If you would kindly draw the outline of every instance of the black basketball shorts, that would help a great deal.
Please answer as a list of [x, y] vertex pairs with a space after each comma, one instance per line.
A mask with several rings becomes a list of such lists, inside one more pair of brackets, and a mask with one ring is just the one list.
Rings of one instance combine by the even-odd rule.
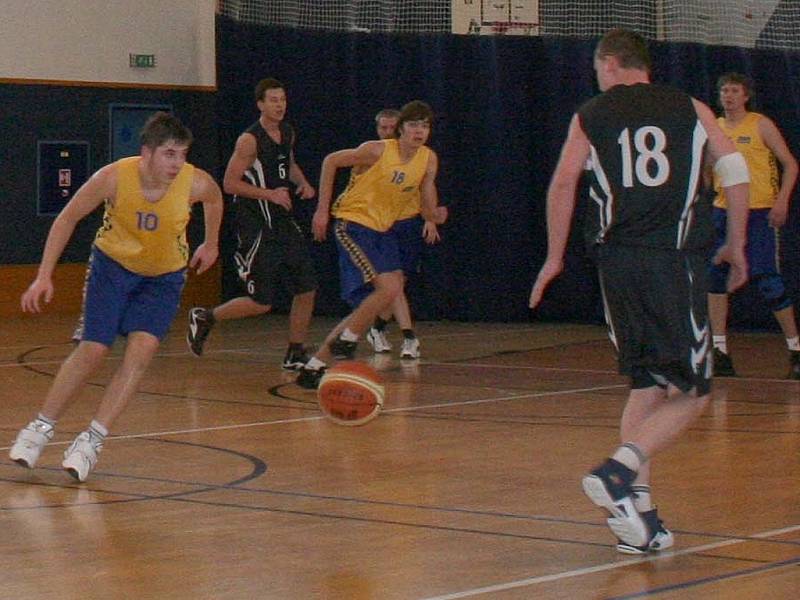
[[698, 397], [709, 393], [712, 372], [711, 353], [712, 348], [707, 306], [708, 276], [707, 258], [703, 254], [670, 249], [605, 245], [597, 250], [600, 281], [610, 338], [617, 348], [620, 373], [630, 376], [633, 389], [672, 384], [685, 393], [695, 388]]
[[250, 232], [240, 227], [238, 248], [234, 256], [239, 276], [245, 284], [246, 292], [254, 301], [264, 305], [272, 305], [279, 285], [283, 284], [292, 296], [317, 289], [317, 279], [308, 243], [297, 226], [292, 223], [282, 227], [276, 231], [265, 227]]

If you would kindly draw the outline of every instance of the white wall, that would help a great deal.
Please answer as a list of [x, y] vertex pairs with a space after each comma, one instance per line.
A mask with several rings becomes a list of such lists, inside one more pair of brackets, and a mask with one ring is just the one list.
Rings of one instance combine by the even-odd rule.
[[664, 16], [664, 26], [663, 39], [670, 41], [683, 41], [722, 45], [733, 45], [749, 48], [755, 47], [756, 41], [781, 0], [660, 0]]
[[[20, 79], [75, 82], [143, 84], [207, 87], [216, 87], [214, 19], [217, 0], [0, 0], [0, 79]], [[153, 68], [130, 68], [129, 53], [156, 55], [157, 66]]]
[[471, 33], [493, 33], [493, 28], [484, 25], [488, 23], [495, 22], [535, 23], [537, 27], [524, 30], [511, 30], [506, 32], [512, 34], [524, 34], [529, 35], [538, 33], [539, 15], [539, 0], [451, 0], [452, 14], [452, 33], [462, 34]]

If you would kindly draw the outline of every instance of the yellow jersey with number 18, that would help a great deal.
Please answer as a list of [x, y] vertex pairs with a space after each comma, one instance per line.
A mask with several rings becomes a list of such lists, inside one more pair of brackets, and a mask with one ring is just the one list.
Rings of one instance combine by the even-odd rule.
[[[772, 208], [779, 189], [779, 175], [776, 157], [764, 142], [759, 132], [758, 124], [763, 115], [753, 112], [748, 112], [744, 119], [734, 127], [728, 127], [723, 116], [717, 119], [722, 130], [734, 143], [737, 149], [744, 156], [750, 175], [750, 194], [749, 209], [763, 209]], [[713, 205], [720, 208], [727, 208], [727, 203], [719, 179], [715, 174], [714, 181], [714, 189], [718, 193]]]
[[117, 162], [117, 191], [113, 200], [106, 200], [103, 222], [95, 237], [95, 246], [126, 269], [140, 275], [155, 276], [179, 270], [186, 267], [189, 253], [186, 237], [186, 227], [190, 218], [190, 194], [195, 168], [186, 162], [159, 201], [151, 202], [142, 194], [139, 167], [141, 157], [123, 158]]
[[332, 213], [336, 218], [351, 221], [380, 232], [385, 232], [414, 204], [419, 205], [419, 188], [426, 171], [431, 150], [426, 146], [421, 146], [410, 160], [403, 162], [400, 156], [398, 139], [384, 140], [385, 147], [380, 159], [365, 171], [352, 177], [346, 189], [337, 199], [332, 208]]

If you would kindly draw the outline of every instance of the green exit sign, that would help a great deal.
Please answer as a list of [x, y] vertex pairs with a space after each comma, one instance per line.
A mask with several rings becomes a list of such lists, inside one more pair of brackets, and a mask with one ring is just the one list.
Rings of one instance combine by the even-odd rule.
[[135, 54], [131, 53], [129, 56], [129, 66], [133, 68], [154, 68], [156, 65], [156, 58], [154, 54]]

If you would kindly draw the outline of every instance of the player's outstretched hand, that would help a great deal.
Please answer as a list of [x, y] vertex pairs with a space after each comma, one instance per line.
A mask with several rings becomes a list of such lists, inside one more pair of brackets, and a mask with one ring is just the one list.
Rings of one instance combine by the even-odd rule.
[[788, 207], [784, 205], [779, 205], [777, 204], [772, 207], [768, 213], [768, 222], [770, 227], [777, 229], [784, 226], [787, 220], [788, 212]]
[[748, 276], [748, 267], [744, 249], [740, 247], [735, 248], [726, 244], [719, 249], [713, 260], [715, 264], [728, 263], [730, 267], [727, 280], [727, 291], [730, 293], [741, 287], [747, 282]]
[[329, 214], [327, 210], [323, 211], [317, 210], [314, 214], [312, 220], [312, 231], [314, 240], [320, 242], [326, 239], [328, 223], [329, 223]]
[[40, 313], [43, 307], [41, 303], [43, 298], [45, 304], [50, 302], [53, 296], [54, 291], [54, 287], [50, 278], [44, 279], [37, 277], [22, 295], [20, 304], [23, 311], [25, 312]]
[[295, 195], [303, 199], [312, 199], [316, 194], [316, 189], [307, 182], [305, 182], [297, 186], [295, 191]]
[[439, 242], [441, 238], [437, 228], [436, 224], [431, 221], [425, 221], [423, 227], [422, 234], [423, 238], [427, 244], [433, 244]]
[[292, 207], [292, 201], [287, 187], [281, 187], [270, 190], [267, 195], [267, 200], [284, 208], [288, 211], [291, 211]]
[[202, 243], [195, 251], [189, 264], [189, 267], [195, 269], [197, 274], [201, 274], [210, 268], [216, 261], [218, 257], [218, 246], [211, 244]]
[[536, 308], [541, 301], [546, 289], [549, 285], [563, 270], [563, 260], [559, 260], [547, 259], [543, 265], [532, 288], [529, 300], [529, 307], [532, 309]]

